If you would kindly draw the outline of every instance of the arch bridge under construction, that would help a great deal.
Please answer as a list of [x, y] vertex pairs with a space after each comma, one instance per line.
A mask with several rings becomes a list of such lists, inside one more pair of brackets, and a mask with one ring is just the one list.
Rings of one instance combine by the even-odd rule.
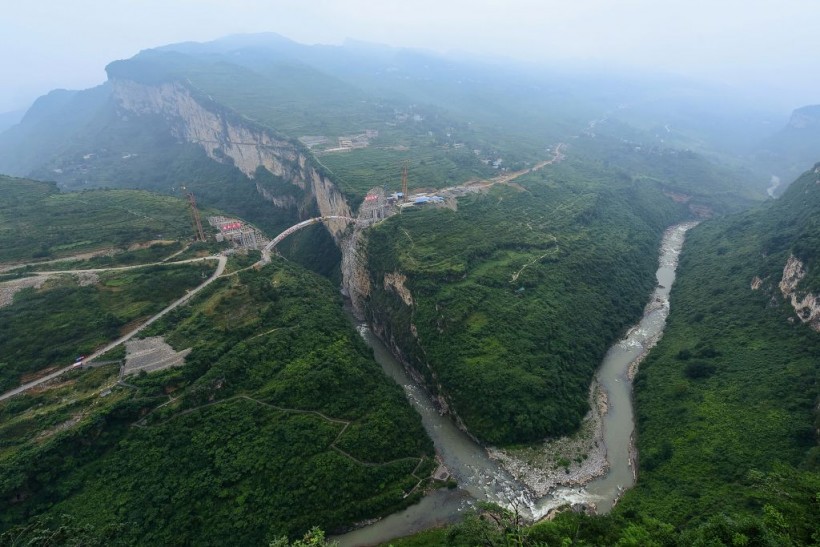
[[331, 221], [342, 221], [350, 223], [357, 223], [357, 219], [351, 217], [332, 215], [325, 215], [327, 216], [316, 217], [302, 221], [286, 229], [269, 242], [262, 250], [262, 258], [259, 264], [266, 264], [270, 262], [270, 253], [279, 243], [292, 234], [308, 226], [322, 222]]

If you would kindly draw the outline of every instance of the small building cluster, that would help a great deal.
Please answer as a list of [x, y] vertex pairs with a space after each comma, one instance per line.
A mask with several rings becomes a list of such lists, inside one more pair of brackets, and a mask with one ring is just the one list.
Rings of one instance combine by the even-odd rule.
[[228, 241], [232, 242], [235, 246], [252, 250], [258, 250], [264, 247], [267, 243], [267, 238], [255, 228], [239, 220], [220, 216], [213, 216], [208, 218], [209, 224], [218, 230], [215, 238], [217, 242]]
[[370, 140], [377, 138], [379, 134], [378, 130], [368, 129], [363, 133], [339, 136], [337, 140], [337, 146], [332, 148], [326, 148], [323, 152], [340, 152], [366, 148], [370, 145]]

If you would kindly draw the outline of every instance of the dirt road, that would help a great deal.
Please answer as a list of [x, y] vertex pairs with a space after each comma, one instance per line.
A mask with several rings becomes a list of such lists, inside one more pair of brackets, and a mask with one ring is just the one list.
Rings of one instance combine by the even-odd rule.
[[530, 168], [513, 172], [505, 173], [488, 180], [476, 180], [467, 182], [463, 184], [451, 187], [445, 188], [435, 191], [436, 194], [445, 197], [456, 197], [471, 193], [484, 191], [497, 184], [510, 184], [516, 179], [527, 174], [535, 172], [547, 166], [558, 163], [565, 158], [564, 151], [566, 148], [566, 143], [560, 143], [556, 145], [552, 159], [542, 161]]

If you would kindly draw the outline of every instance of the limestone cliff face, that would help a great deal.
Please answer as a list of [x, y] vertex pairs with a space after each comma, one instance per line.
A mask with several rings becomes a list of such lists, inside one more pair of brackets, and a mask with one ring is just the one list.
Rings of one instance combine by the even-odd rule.
[[[367, 320], [373, 332], [402, 364], [408, 373], [428, 394], [441, 414], [450, 414], [459, 428], [472, 437], [442, 385], [436, 371], [429, 360], [415, 322], [416, 302], [409, 285], [407, 275], [400, 271], [373, 272], [369, 267], [367, 251], [367, 232], [362, 229], [368, 223], [359, 221], [353, 235], [347, 242], [352, 247], [343, 253], [342, 267], [346, 294], [350, 297], [354, 312], [359, 318]], [[364, 210], [360, 215], [360, 219], [368, 214]]]
[[356, 226], [351, 234], [343, 240], [340, 246], [342, 253], [341, 269], [342, 275], [342, 291], [345, 296], [349, 297], [354, 315], [359, 319], [364, 319], [364, 304], [371, 294], [370, 273], [368, 269], [368, 262], [366, 248], [366, 236], [361, 226]]
[[370, 296], [361, 298], [360, 304], [373, 332], [391, 351], [415, 382], [425, 390], [441, 414], [449, 414], [455, 422], [456, 426], [478, 443], [481, 443], [468, 429], [458, 412], [449, 394], [445, 391], [436, 371], [430, 362], [415, 322], [415, 314], [416, 302], [410, 289], [407, 285], [408, 277], [398, 270], [381, 274], [371, 272], [367, 284]]
[[[359, 209], [356, 223], [349, 235], [341, 245], [343, 257], [341, 267], [343, 278], [343, 293], [350, 298], [354, 313], [360, 320], [365, 318], [365, 305], [372, 292], [372, 286], [378, 280], [371, 280], [371, 274], [368, 263], [367, 246], [367, 228], [397, 213], [397, 209], [386, 204], [384, 192], [381, 188], [375, 187], [368, 192], [368, 196], [377, 196], [376, 200], [366, 200]], [[413, 301], [409, 291], [403, 285], [407, 278], [396, 272], [395, 283], [393, 278], [385, 274], [385, 290], [390, 283], [401, 295], [402, 299], [406, 305], [412, 306]]]
[[782, 278], [779, 284], [780, 291], [785, 299], [790, 302], [798, 317], [803, 323], [807, 323], [813, 330], [820, 332], [820, 295], [816, 296], [811, 293], [798, 291], [798, 286], [807, 273], [803, 264], [799, 259], [792, 255], [788, 259], [784, 268]]
[[[253, 122], [243, 123], [238, 115], [229, 115], [218, 108], [204, 105], [208, 101], [199, 101], [187, 86], [181, 82], [170, 82], [154, 85], [147, 85], [124, 79], [112, 79], [114, 97], [121, 109], [127, 113], [160, 115], [167, 121], [173, 134], [181, 140], [201, 146], [209, 157], [220, 162], [231, 162], [247, 176], [253, 179], [259, 166], [311, 193], [321, 215], [350, 216], [351, 212], [343, 196], [332, 182], [313, 167], [306, 153], [296, 144], [257, 127]], [[293, 198], [275, 195], [260, 188], [260, 195], [281, 207], [294, 206]], [[326, 222], [327, 227], [338, 243], [346, 228], [346, 222]]]
[[274, 204], [276, 207], [284, 209], [293, 208], [298, 208], [300, 204], [294, 196], [284, 196], [278, 195], [263, 187], [257, 183], [256, 188], [257, 192], [264, 198]]

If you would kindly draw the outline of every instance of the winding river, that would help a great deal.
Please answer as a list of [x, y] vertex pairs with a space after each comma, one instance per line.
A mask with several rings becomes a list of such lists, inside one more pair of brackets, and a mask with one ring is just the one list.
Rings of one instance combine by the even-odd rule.
[[656, 273], [658, 283], [639, 323], [632, 327], [625, 337], [609, 349], [597, 374], [597, 381], [608, 398], [608, 408], [603, 417], [603, 435], [609, 467], [608, 472], [582, 487], [558, 487], [537, 499], [526, 486], [518, 481], [495, 460], [490, 458], [486, 450], [457, 428], [449, 416], [441, 416], [425, 392], [411, 379], [402, 366], [365, 324], [357, 324], [358, 330], [387, 374], [403, 387], [410, 402], [419, 413], [426, 431], [433, 440], [437, 453], [453, 478], [458, 482], [459, 489], [434, 491], [417, 504], [372, 524], [335, 538], [342, 547], [377, 544], [391, 539], [455, 521], [478, 500], [495, 502], [503, 506], [517, 508], [523, 515], [534, 520], [541, 518], [554, 508], [567, 503], [583, 503], [596, 506], [598, 512], [608, 512], [623, 492], [635, 483], [633, 434], [634, 428], [630, 373], [661, 336], [669, 310], [669, 295], [686, 233], [697, 222], [688, 222], [669, 227], [664, 234], [660, 248], [659, 267]]

